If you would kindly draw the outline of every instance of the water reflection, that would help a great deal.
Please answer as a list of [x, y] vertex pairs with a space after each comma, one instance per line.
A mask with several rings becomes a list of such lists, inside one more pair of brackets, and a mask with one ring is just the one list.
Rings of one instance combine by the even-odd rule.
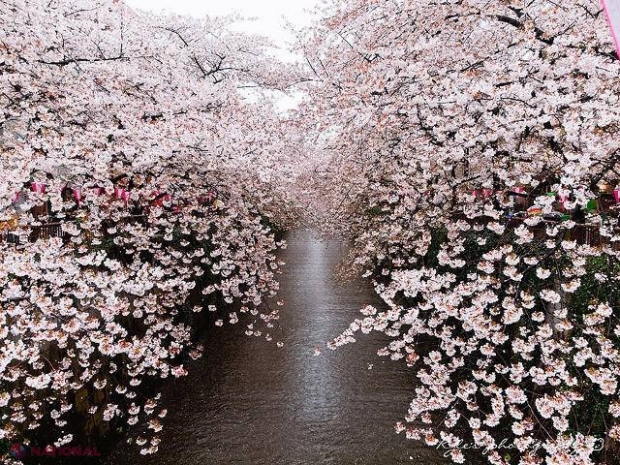
[[[164, 403], [169, 409], [159, 454], [154, 457], [140, 457], [132, 447], [116, 451], [110, 462], [116, 464], [249, 464], [291, 465], [338, 464], [382, 465], [442, 463], [437, 453], [394, 433], [393, 424], [404, 416], [414, 381], [403, 365], [378, 358], [375, 351], [383, 344], [377, 335], [366, 336], [356, 343], [333, 352], [325, 348], [326, 343], [348, 325], [362, 306], [377, 301], [367, 283], [356, 281], [344, 285], [333, 281], [333, 272], [344, 249], [338, 241], [322, 242], [310, 233], [298, 231], [288, 235], [289, 247], [282, 256], [287, 265], [281, 279], [280, 297], [287, 303], [281, 310], [282, 339], [286, 346], [280, 349], [258, 338], [243, 338], [240, 326], [209, 329], [206, 357], [190, 365], [188, 378], [169, 382], [164, 393]], [[314, 356], [314, 346], [322, 346], [322, 355]]]

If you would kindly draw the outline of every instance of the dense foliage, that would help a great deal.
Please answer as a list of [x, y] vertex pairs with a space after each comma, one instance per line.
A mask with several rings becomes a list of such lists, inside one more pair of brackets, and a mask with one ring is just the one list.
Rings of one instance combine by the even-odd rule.
[[[205, 309], [216, 326], [244, 321], [246, 334], [274, 340], [278, 315], [264, 300], [278, 290], [277, 229], [293, 225], [303, 212], [326, 229], [352, 238], [348, 270], [370, 276], [389, 310], [370, 308], [331, 344], [334, 348], [353, 341], [359, 332], [381, 331], [392, 340], [379, 354], [405, 361], [419, 381], [405, 419], [395, 427], [407, 436], [450, 451], [452, 460], [461, 464], [474, 448], [494, 464], [588, 464], [617, 462], [620, 409], [619, 233], [620, 171], [620, 67], [599, 1], [333, 0], [324, 7], [323, 19], [299, 38], [307, 70], [276, 62], [265, 39], [231, 32], [229, 20], [136, 14], [117, 0], [0, 0], [0, 309], [0, 440], [30, 441], [43, 430], [57, 446], [73, 441], [72, 419], [80, 418], [89, 433], [110, 424], [132, 426], [143, 454], [156, 452], [164, 416], [151, 380], [186, 374], [183, 363], [203, 350], [192, 343], [197, 314]], [[268, 96], [301, 83], [307, 98], [294, 116], [281, 117]]]
[[187, 374], [182, 362], [189, 356], [198, 357], [202, 348], [191, 343], [193, 312], [213, 312], [215, 325], [245, 321], [247, 334], [275, 339], [277, 313], [263, 299], [276, 293], [279, 263], [274, 253], [280, 245], [273, 229], [292, 222], [297, 214], [291, 191], [296, 178], [291, 166], [299, 145], [266, 96], [244, 94], [242, 88], [284, 89], [296, 80], [295, 73], [270, 58], [265, 39], [228, 32], [228, 20], [138, 15], [116, 0], [1, 0], [0, 5], [0, 149], [0, 233], [0, 376], [0, 438], [39, 446], [43, 433], [60, 445], [71, 443], [76, 425], [85, 424], [87, 432], [106, 429], [105, 424], [132, 425], [143, 454], [156, 452], [165, 411], [158, 407], [158, 393], [141, 387], [150, 380]]
[[618, 388], [620, 354], [618, 222], [613, 190], [620, 178], [619, 116], [620, 68], [598, 0], [574, 0], [569, 2], [456, 0], [388, 1], [334, 1], [325, 9], [325, 19], [307, 34], [301, 45], [314, 78], [299, 116], [321, 130], [322, 152], [316, 186], [330, 206], [322, 218], [329, 228], [347, 233], [355, 240], [350, 265], [366, 269], [390, 310], [363, 309], [364, 316], [331, 343], [334, 347], [354, 341], [357, 332], [382, 331], [393, 340], [380, 354], [405, 360], [419, 381], [405, 421], [396, 426], [408, 436], [450, 450], [454, 462], [464, 462], [469, 449], [477, 448], [494, 464], [579, 464], [613, 462], [620, 430]]

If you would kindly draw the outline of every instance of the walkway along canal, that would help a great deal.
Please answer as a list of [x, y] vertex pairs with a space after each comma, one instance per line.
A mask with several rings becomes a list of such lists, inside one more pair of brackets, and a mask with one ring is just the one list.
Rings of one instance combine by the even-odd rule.
[[[345, 247], [338, 241], [324, 242], [305, 230], [287, 234], [288, 247], [282, 254], [285, 265], [278, 298], [286, 302], [281, 308], [282, 348], [261, 338], [245, 337], [239, 324], [209, 329], [205, 339], [206, 352], [204, 357], [188, 365], [189, 375], [183, 379], [166, 381], [162, 403], [169, 408], [158, 455], [141, 458], [136, 448], [121, 444], [110, 457], [109, 464], [240, 465], [298, 465], [355, 464], [364, 465], [429, 464], [444, 463], [439, 452], [394, 433], [394, 423], [404, 417], [415, 381], [404, 364], [377, 357], [376, 352], [384, 343], [377, 333], [362, 337], [355, 343], [331, 352], [324, 344], [345, 329], [361, 307], [378, 301], [369, 283], [360, 280], [342, 284], [335, 281], [333, 275]], [[323, 348], [320, 355], [314, 356], [315, 346]]]

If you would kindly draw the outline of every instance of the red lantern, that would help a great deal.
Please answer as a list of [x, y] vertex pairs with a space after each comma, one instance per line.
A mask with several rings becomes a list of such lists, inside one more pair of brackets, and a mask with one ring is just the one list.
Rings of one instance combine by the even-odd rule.
[[616, 188], [615, 190], [614, 188], [614, 198], [616, 203], [620, 203], [620, 188]]
[[168, 193], [163, 195], [158, 191], [154, 191], [152, 194], [154, 198], [153, 205], [162, 207], [165, 202], [171, 202], [171, 197]]
[[72, 191], [74, 199], [75, 199], [78, 206], [81, 206], [82, 202], [82, 197], [81, 190], [79, 189], [73, 189]]
[[46, 190], [46, 185], [42, 183], [36, 182], [32, 182], [31, 185], [31, 190], [36, 193], [44, 194]]

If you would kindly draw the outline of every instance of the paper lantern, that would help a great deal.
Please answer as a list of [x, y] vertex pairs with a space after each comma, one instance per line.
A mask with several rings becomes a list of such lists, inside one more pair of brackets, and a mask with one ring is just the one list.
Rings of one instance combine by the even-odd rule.
[[615, 201], [616, 203], [620, 203], [620, 188], [615, 188], [613, 192]]
[[167, 202], [171, 202], [171, 195], [167, 194], [162, 195], [159, 191], [155, 191], [151, 193], [154, 198], [153, 205], [158, 206], [162, 206]]
[[46, 189], [46, 185], [42, 183], [36, 182], [32, 182], [31, 185], [31, 190], [36, 193], [43, 194], [45, 193]]
[[611, 194], [613, 190], [611, 185], [607, 182], [604, 180], [602, 180], [597, 183], [598, 192], [601, 194]]
[[76, 201], [79, 207], [82, 203], [82, 195], [81, 190], [76, 188], [72, 190], [73, 197]]
[[528, 208], [527, 212], [528, 216], [541, 216], [543, 211], [542, 212], [542, 208], [537, 206], [533, 206], [529, 208]]

